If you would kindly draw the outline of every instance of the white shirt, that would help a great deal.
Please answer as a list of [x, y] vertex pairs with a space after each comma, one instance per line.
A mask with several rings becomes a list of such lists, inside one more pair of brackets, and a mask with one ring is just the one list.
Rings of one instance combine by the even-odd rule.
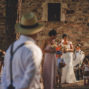
[[84, 71], [89, 71], [89, 66], [85, 64], [84, 67]]
[[[19, 39], [19, 41], [18, 39], [15, 43], [14, 41], [14, 50], [21, 44], [28, 41], [30, 43], [28, 44], [23, 46], [19, 49], [17, 51], [15, 54], [12, 62], [13, 67], [12, 71], [13, 69], [13, 85], [14, 85], [16, 89], [24, 89], [22, 88], [29, 89], [38, 89], [40, 86], [40, 66], [42, 58], [42, 53], [40, 48], [36, 45], [34, 40], [32, 38], [22, 35], [21, 35]], [[9, 67], [10, 63], [10, 46], [6, 52], [4, 63], [4, 66], [2, 80], [2, 84], [3, 88], [1, 89], [6, 89], [7, 87], [8, 85], [9, 87], [10, 81], [10, 71], [9, 73], [10, 69]]]

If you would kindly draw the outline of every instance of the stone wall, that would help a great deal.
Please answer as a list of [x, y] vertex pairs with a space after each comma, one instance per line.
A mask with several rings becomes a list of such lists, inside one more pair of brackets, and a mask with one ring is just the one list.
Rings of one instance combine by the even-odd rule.
[[[23, 5], [23, 7], [22, 12], [25, 13], [31, 11], [35, 13], [36, 13], [37, 16], [39, 20], [45, 23], [45, 26], [43, 32], [40, 33], [38, 38], [40, 46], [41, 44], [42, 46], [42, 42], [45, 38], [46, 39], [48, 31], [53, 28], [57, 30], [58, 34], [58, 39], [61, 39], [62, 34], [64, 33], [68, 34], [70, 39], [73, 43], [75, 46], [77, 43], [81, 43], [82, 45], [82, 49], [86, 54], [87, 56], [89, 53], [89, 0], [33, 0], [35, 1], [31, 0], [30, 1], [28, 0], [24, 0]], [[62, 21], [58, 22], [48, 22], [47, 19], [47, 5], [44, 4], [51, 3], [56, 3], [54, 2], [59, 3], [61, 3], [61, 10], [62, 8], [61, 14], [62, 12], [61, 17]], [[64, 14], [64, 19], [63, 17]]]
[[34, 12], [37, 16], [39, 20], [40, 20], [42, 16], [42, 10], [43, 12], [42, 7], [43, 2], [45, 2], [45, 0], [29, 0], [31, 1], [27, 0], [25, 0], [23, 1], [22, 10], [22, 14], [26, 13], [30, 11]]
[[81, 43], [82, 47], [82, 49], [86, 54], [87, 56], [89, 53], [89, 31], [88, 30], [89, 28], [84, 25], [78, 24], [71, 23], [73, 24], [68, 23], [66, 24], [62, 23], [58, 22], [60, 23], [56, 22], [48, 22], [46, 23], [45, 24], [45, 29], [44, 27], [43, 32], [40, 33], [38, 39], [40, 39], [40, 45], [42, 45], [42, 41], [46, 39], [48, 35], [48, 31], [52, 29], [53, 28], [57, 30], [58, 36], [57, 34], [57, 39], [61, 40], [62, 34], [65, 33], [67, 34], [69, 39], [73, 42], [74, 46], [75, 46], [79, 43]]
[[5, 49], [6, 42], [5, 33], [5, 11], [6, 7], [5, 0], [0, 0], [0, 49]]
[[[82, 48], [83, 50], [86, 54], [87, 56], [89, 53], [89, 0], [23, 0], [22, 9], [22, 14], [26, 13], [30, 11], [34, 12], [37, 16], [39, 21], [42, 21], [40, 22], [45, 23], [45, 28], [44, 26], [43, 32], [39, 33], [38, 40], [39, 44], [42, 45], [42, 41], [45, 39], [46, 39], [48, 31], [52, 29], [53, 28], [57, 30], [58, 34], [57, 38], [60, 39], [61, 39], [62, 34], [64, 33], [68, 34], [70, 39], [73, 43], [75, 46], [78, 43], [82, 43]], [[59, 22], [48, 22], [47, 19], [47, 7], [44, 6], [45, 2], [47, 4], [48, 2], [53, 3], [61, 3], [62, 6], [61, 7], [62, 11], [60, 12], [62, 13], [61, 18], [62, 20]], [[1, 18], [0, 23], [0, 48], [3, 48], [4, 49], [6, 44], [5, 43], [5, 3], [4, 5], [5, 0], [0, 0], [0, 20]], [[45, 17], [44, 18], [44, 19], [41, 18]], [[4, 12], [3, 14], [1, 13]], [[2, 8], [4, 9], [1, 9]]]

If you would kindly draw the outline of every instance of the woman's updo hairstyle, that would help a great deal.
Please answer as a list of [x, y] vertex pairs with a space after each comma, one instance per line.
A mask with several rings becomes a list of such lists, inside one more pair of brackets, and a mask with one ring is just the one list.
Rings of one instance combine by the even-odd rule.
[[57, 33], [55, 29], [53, 29], [49, 31], [48, 35], [51, 36], [56, 36]]
[[62, 37], [62, 38], [67, 37], [67, 34], [63, 34]]

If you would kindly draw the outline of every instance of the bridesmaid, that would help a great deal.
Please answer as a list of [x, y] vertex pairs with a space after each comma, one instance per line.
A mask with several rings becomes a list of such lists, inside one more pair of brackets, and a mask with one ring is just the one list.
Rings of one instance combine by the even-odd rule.
[[43, 79], [44, 85], [44, 89], [54, 89], [55, 85], [56, 77], [56, 50], [54, 46], [53, 47], [53, 42], [52, 42], [56, 37], [56, 33], [57, 35], [56, 30], [52, 29], [54, 30], [51, 30], [48, 34], [49, 38], [46, 42], [44, 49], [45, 54], [44, 55], [43, 71]]

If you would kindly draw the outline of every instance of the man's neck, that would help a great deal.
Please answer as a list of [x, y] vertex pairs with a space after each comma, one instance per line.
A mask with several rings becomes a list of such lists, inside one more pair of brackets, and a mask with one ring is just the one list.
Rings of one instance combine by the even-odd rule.
[[36, 41], [37, 37], [36, 33], [35, 35], [25, 35], [29, 37], [30, 37], [34, 40]]

